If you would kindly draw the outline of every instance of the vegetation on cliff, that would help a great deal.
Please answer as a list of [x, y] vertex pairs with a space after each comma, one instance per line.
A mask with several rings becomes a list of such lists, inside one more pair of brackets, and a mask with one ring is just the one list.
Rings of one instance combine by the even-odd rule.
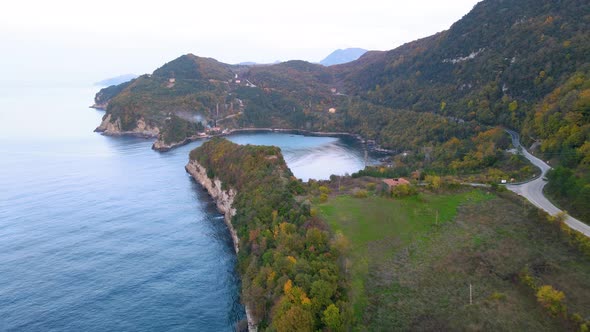
[[349, 310], [339, 258], [343, 249], [340, 238], [332, 238], [326, 225], [319, 219], [311, 215], [309, 202], [296, 199], [306, 190], [303, 185], [295, 178], [285, 164], [279, 148], [247, 145], [241, 146], [217, 137], [191, 152], [190, 157], [207, 169], [208, 177], [219, 179], [225, 189], [232, 188], [237, 191], [233, 206], [237, 211], [232, 223], [238, 234], [239, 240], [238, 268], [242, 279], [242, 290], [243, 300], [251, 310], [254, 319], [261, 329], [275, 329], [279, 331], [313, 331], [321, 329], [339, 331], [349, 324]]

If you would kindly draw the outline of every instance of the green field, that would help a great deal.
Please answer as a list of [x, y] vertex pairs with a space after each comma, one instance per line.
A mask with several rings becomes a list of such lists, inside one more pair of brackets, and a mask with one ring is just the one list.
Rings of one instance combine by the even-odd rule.
[[[586, 317], [590, 316], [590, 260], [571, 247], [535, 210], [509, 194], [496, 195], [477, 190], [445, 194], [427, 194], [401, 199], [393, 199], [374, 196], [364, 199], [336, 195], [317, 207], [322, 217], [326, 219], [334, 231], [341, 231], [351, 243], [347, 273], [350, 280], [350, 293], [354, 306], [357, 330], [554, 330], [573, 327], [562, 318], [551, 317], [536, 301], [534, 291], [521, 284], [518, 277], [519, 272], [527, 268], [539, 284], [549, 284], [565, 293], [568, 311]], [[473, 289], [473, 303], [469, 305], [469, 283]]]

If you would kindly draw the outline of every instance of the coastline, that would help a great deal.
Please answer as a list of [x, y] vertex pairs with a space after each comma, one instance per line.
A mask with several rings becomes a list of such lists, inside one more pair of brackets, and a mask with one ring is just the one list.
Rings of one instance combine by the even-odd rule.
[[133, 130], [129, 131], [125, 131], [121, 130], [121, 123], [119, 117], [115, 122], [111, 122], [111, 114], [106, 114], [103, 118], [101, 123], [94, 131], [102, 134], [108, 136], [131, 136], [143, 138], [155, 138], [159, 136], [160, 130], [158, 127], [152, 127], [146, 123], [143, 117], [138, 120], [136, 126]]
[[[208, 192], [211, 197], [215, 202], [218, 209], [224, 216], [224, 221], [230, 232], [236, 256], [239, 252], [239, 238], [235, 229], [231, 221], [233, 217], [236, 213], [236, 209], [232, 207], [234, 199], [238, 193], [233, 189], [223, 190], [221, 181], [218, 179], [210, 179], [207, 175], [207, 170], [195, 160], [189, 160], [188, 164], [185, 167], [186, 172]], [[249, 332], [257, 332], [257, 325], [254, 323], [250, 308], [247, 304], [243, 302], [245, 309]]]
[[[374, 140], [368, 140], [357, 134], [346, 132], [334, 132], [312, 131], [303, 129], [260, 127], [255, 127], [228, 129], [224, 132], [216, 134], [198, 135], [193, 135], [186, 138], [179, 142], [165, 143], [159, 139], [159, 127], [149, 127], [142, 117], [138, 122], [138, 127], [131, 131], [121, 131], [119, 120], [112, 124], [110, 113], [104, 117], [102, 122], [94, 131], [107, 136], [128, 136], [144, 138], [157, 138], [152, 145], [152, 149], [159, 152], [165, 152], [201, 139], [208, 139], [216, 137], [223, 137], [238, 133], [255, 132], [268, 132], [289, 133], [306, 136], [329, 137], [334, 137], [343, 136], [350, 137], [365, 145], [368, 151], [375, 153], [386, 154], [392, 154], [397, 153], [400, 151], [386, 149], [376, 144]], [[90, 108], [101, 109], [99, 105], [94, 105]]]
[[159, 152], [166, 152], [178, 147], [183, 146], [190, 143], [198, 140], [201, 139], [211, 138], [212, 136], [207, 135], [207, 136], [194, 135], [184, 139], [184, 140], [179, 142], [175, 142], [168, 144], [165, 143], [158, 138], [152, 145], [152, 149]]
[[209, 137], [222, 136], [228, 136], [235, 133], [246, 132], [271, 132], [290, 133], [302, 135], [307, 136], [326, 137], [343, 136], [351, 137], [357, 140], [359, 143], [367, 145], [367, 149], [371, 152], [377, 153], [390, 154], [398, 153], [399, 151], [382, 148], [381, 146], [375, 144], [374, 141], [365, 139], [359, 134], [355, 134], [347, 132], [331, 132], [311, 131], [303, 129], [274, 128], [273, 128], [240, 128], [236, 129], [231, 129], [226, 133], [215, 135]]

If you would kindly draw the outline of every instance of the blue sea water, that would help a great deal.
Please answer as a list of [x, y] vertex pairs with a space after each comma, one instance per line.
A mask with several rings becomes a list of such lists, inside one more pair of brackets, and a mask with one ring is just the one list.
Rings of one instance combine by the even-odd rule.
[[[46, 88], [21, 86], [0, 88], [0, 331], [232, 331], [236, 322], [244, 318], [244, 310], [239, 301], [239, 279], [236, 272], [236, 260], [228, 230], [208, 195], [184, 171], [189, 151], [203, 143], [199, 141], [163, 154], [150, 150], [152, 140], [124, 137], [106, 137], [92, 132], [104, 113], [86, 107], [92, 102], [96, 87], [58, 87]], [[270, 144], [280, 146], [294, 174], [302, 178], [328, 178], [330, 174], [351, 173], [365, 166], [365, 155], [360, 147], [345, 139], [270, 133], [249, 133], [230, 136], [231, 140], [241, 144]]]

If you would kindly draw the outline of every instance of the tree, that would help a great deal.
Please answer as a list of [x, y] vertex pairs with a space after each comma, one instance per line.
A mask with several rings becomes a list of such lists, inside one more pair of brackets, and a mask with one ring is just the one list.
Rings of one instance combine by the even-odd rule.
[[291, 306], [288, 310], [283, 313], [279, 312], [279, 314], [274, 318], [273, 323], [276, 330], [280, 332], [285, 331], [285, 332], [296, 331], [313, 331], [313, 318], [310, 312], [306, 310], [299, 306]]
[[332, 332], [340, 331], [344, 331], [343, 327], [342, 320], [339, 309], [334, 304], [330, 304], [323, 313], [322, 322], [325, 324], [329, 331], [334, 331]]
[[442, 180], [440, 176], [431, 175], [427, 175], [425, 178], [425, 182], [427, 183], [429, 187], [435, 190], [437, 190], [441, 188], [442, 184]]

